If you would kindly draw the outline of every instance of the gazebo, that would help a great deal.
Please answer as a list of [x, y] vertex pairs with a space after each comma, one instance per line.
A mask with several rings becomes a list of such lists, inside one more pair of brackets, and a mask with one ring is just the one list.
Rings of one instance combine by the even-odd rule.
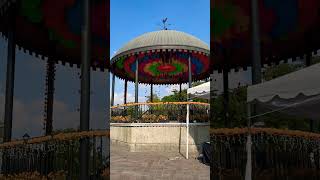
[[[195, 37], [185, 33], [173, 30], [162, 30], [158, 31], [146, 33], [130, 41], [117, 52], [111, 60], [110, 67], [112, 74], [113, 72], [112, 87], [112, 93], [111, 104], [114, 105], [114, 84], [115, 75], [125, 80], [125, 90], [127, 87], [127, 81], [135, 82], [135, 103], [138, 103], [138, 84], [141, 83], [151, 84], [151, 99], [152, 97], [152, 85], [155, 84], [159, 85], [168, 84], [178, 84], [189, 83], [190, 87], [192, 81], [202, 80], [209, 77], [209, 69], [210, 65], [209, 54], [209, 47], [203, 42]], [[125, 92], [124, 97], [126, 104], [126, 94]]]
[[[248, 104], [248, 127], [243, 129], [236, 127], [232, 127], [231, 121], [228, 117], [228, 72], [232, 69], [236, 70], [243, 68], [252, 67], [252, 85], [261, 83], [262, 77], [262, 67], [287, 62], [290, 57], [294, 60], [298, 57], [305, 57], [305, 65], [310, 67], [312, 54], [320, 48], [318, 30], [319, 32], [319, 1], [313, 0], [308, 1], [300, 0], [291, 1], [247, 0], [242, 1], [226, 0], [217, 0], [212, 3], [211, 16], [213, 24], [211, 29], [212, 45], [211, 45], [214, 56], [214, 60], [211, 65], [212, 70], [223, 71], [224, 95], [224, 104], [226, 128], [222, 129], [211, 129], [211, 143], [215, 153], [213, 155], [216, 160], [217, 164], [212, 164], [212, 174], [219, 176], [230, 176], [231, 179], [234, 178], [246, 177], [246, 180], [257, 179], [273, 174], [273, 178], [277, 177], [287, 178], [290, 173], [288, 167], [286, 170], [286, 177], [278, 173], [277, 170], [259, 176], [260, 170], [264, 170], [266, 165], [254, 158], [252, 160], [257, 165], [254, 173], [249, 166], [246, 173], [243, 168], [245, 165], [245, 159], [236, 158], [230, 159], [233, 157], [240, 157], [242, 153], [252, 154], [247, 146], [247, 153], [243, 148], [250, 140], [246, 135], [251, 133], [253, 137], [252, 141], [259, 151], [255, 152], [257, 156], [264, 157], [261, 153], [266, 153], [273, 144], [281, 148], [285, 148], [287, 144], [281, 144], [280, 141], [276, 142], [269, 141], [265, 144], [255, 141], [259, 139], [260, 135], [264, 136], [275, 133], [279, 135], [276, 139], [278, 140], [286, 136], [288, 132], [284, 130], [263, 128], [251, 128], [252, 123], [251, 120], [255, 115]], [[303, 133], [291, 131], [289, 133], [295, 134], [304, 141], [309, 141]], [[286, 163], [277, 157], [277, 163]], [[308, 157], [305, 154], [300, 157]], [[249, 165], [251, 159], [247, 159]], [[300, 153], [305, 153], [308, 151], [303, 151]], [[223, 154], [218, 154], [221, 152], [226, 152]], [[299, 166], [298, 162], [295, 167]], [[228, 150], [232, 150], [229, 154]]]
[[[159, 103], [153, 102], [153, 85], [165, 85], [180, 84], [180, 94], [181, 92], [181, 84], [188, 83], [190, 88], [193, 81], [203, 80], [209, 77], [210, 68], [209, 47], [203, 42], [197, 38], [186, 33], [174, 30], [169, 30], [165, 29], [146, 33], [130, 41], [121, 48], [112, 58], [110, 64], [110, 69], [113, 74], [112, 79], [112, 85], [111, 104], [114, 111], [121, 109], [126, 113], [120, 115], [127, 122], [131, 122], [136, 119], [139, 122], [149, 122], [148, 127], [151, 121], [156, 124], [152, 119], [159, 118], [156, 122], [163, 122], [163, 120], [178, 120], [179, 115], [183, 114], [182, 110], [179, 106], [183, 106], [189, 109], [189, 105], [194, 107], [199, 106], [204, 107], [206, 110], [210, 104], [191, 102], [170, 102], [166, 103], [162, 102]], [[114, 106], [115, 77], [125, 80], [124, 100], [124, 104], [120, 105]], [[147, 103], [143, 102], [138, 102], [138, 97], [139, 83], [150, 84], [151, 88], [150, 93], [151, 102]], [[135, 103], [127, 103], [127, 81], [131, 81], [135, 83]], [[130, 117], [126, 118], [127, 113], [129, 107], [134, 107], [134, 118]], [[188, 130], [189, 119], [187, 119], [187, 139], [189, 135]], [[160, 109], [167, 114], [156, 114]], [[144, 109], [140, 116], [138, 116], [139, 109]], [[184, 122], [186, 118], [182, 118]], [[179, 112], [178, 115], [174, 113]]]
[[[91, 1], [87, 0], [61, 1], [55, 1], [45, 0], [41, 1], [25, 0], [0, 0], [0, 29], [1, 35], [8, 41], [7, 74], [5, 104], [4, 131], [4, 143], [0, 145], [0, 148], [3, 153], [2, 174], [6, 175], [9, 174], [28, 173], [37, 171], [42, 174], [47, 175], [53, 171], [62, 170], [69, 173], [66, 175], [70, 177], [75, 176], [81, 179], [89, 179], [89, 142], [96, 137], [107, 137], [109, 132], [105, 129], [98, 131], [89, 131], [90, 113], [90, 71], [98, 69], [108, 72], [109, 63], [108, 59], [109, 55], [108, 43], [109, 39], [109, 1], [105, 0], [97, 0]], [[12, 141], [12, 121], [14, 88], [15, 58], [16, 46], [25, 52], [40, 58], [47, 62], [44, 124], [45, 128], [45, 136], [28, 139]], [[70, 133], [63, 133], [58, 136], [54, 135], [52, 126], [53, 116], [54, 87], [55, 73], [55, 67], [56, 63], [67, 64], [81, 68], [81, 96], [80, 119], [80, 132]], [[79, 166], [80, 171], [74, 171], [74, 169], [66, 169], [61, 164], [53, 163], [57, 161], [58, 157], [55, 153], [60, 151], [62, 146], [67, 146], [71, 149], [67, 152], [79, 152], [80, 165]], [[18, 154], [22, 152], [29, 154], [25, 156], [35, 159], [28, 159], [33, 161], [45, 159], [44, 161], [31, 165], [22, 164], [28, 161], [18, 157]], [[73, 161], [68, 160], [69, 167], [75, 165]], [[96, 165], [90, 169], [91, 173], [96, 171]], [[6, 155], [11, 153], [15, 155], [14, 157]], [[80, 145], [74, 142], [80, 140]], [[102, 160], [99, 168], [103, 167]], [[62, 135], [66, 138], [59, 139]], [[35, 151], [28, 151], [31, 149]]]
[[130, 41], [117, 52], [111, 60], [110, 67], [112, 74], [113, 72], [112, 83], [112, 87], [111, 106], [114, 106], [114, 98], [115, 76], [125, 80], [124, 100], [124, 104], [127, 104], [127, 82], [130, 81], [135, 82], [135, 103], [138, 103], [138, 95], [139, 83], [150, 84], [151, 88], [150, 93], [151, 104], [153, 101], [153, 85], [176, 84], [180, 84], [180, 93], [181, 91], [181, 84], [188, 83], [190, 88], [192, 81], [202, 80], [209, 77], [209, 69], [210, 65], [209, 56], [209, 49], [207, 45], [197, 38], [186, 33], [173, 30], [161, 30], [158, 31], [146, 33]]

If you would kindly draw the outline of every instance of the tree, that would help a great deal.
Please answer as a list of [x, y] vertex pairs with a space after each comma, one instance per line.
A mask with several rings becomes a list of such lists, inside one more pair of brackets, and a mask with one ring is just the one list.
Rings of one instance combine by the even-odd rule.
[[[229, 118], [231, 127], [243, 127], [247, 125], [246, 101], [247, 95], [246, 87], [239, 87], [237, 88], [232, 90], [229, 94], [229, 102], [228, 106], [229, 114]], [[221, 128], [225, 126], [224, 120], [224, 116], [223, 95], [218, 95], [216, 99], [212, 100], [211, 105], [211, 124], [216, 128]]]
[[314, 64], [320, 63], [320, 56], [314, 56], [311, 61], [312, 66]]
[[[157, 94], [153, 94], [153, 102], [160, 102], [161, 100], [158, 96]], [[146, 99], [147, 97], [147, 101], [145, 102], [151, 102], [151, 96], [147, 96]]]
[[173, 90], [172, 92], [173, 94], [166, 96], [165, 96], [160, 100], [163, 102], [179, 102], [183, 101], [182, 102], [187, 100], [187, 90], [185, 89], [181, 91], [181, 95], [177, 90]]
[[[187, 89], [183, 89], [181, 92], [181, 95], [179, 91], [175, 90], [172, 91], [173, 94], [166, 96], [165, 96], [160, 100], [163, 102], [182, 102], [187, 101]], [[192, 98], [192, 101], [197, 102], [207, 102], [207, 100], [199, 98]], [[197, 82], [193, 82], [192, 84], [192, 87], [194, 87], [202, 84], [206, 82], [200, 81]]]
[[280, 64], [280, 65], [272, 67], [268, 67], [263, 74], [263, 79], [267, 81], [284, 75], [295, 71], [299, 69], [301, 66], [302, 65], [285, 64]]

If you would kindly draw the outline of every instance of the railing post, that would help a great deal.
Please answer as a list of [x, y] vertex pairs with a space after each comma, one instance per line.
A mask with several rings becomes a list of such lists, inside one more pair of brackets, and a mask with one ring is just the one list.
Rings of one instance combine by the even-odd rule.
[[[188, 159], [189, 149], [189, 125], [190, 108], [188, 103], [187, 105], [187, 109], [186, 126], [186, 159]], [[191, 67], [192, 69], [191, 62], [191, 55], [189, 55], [188, 60], [188, 72], [189, 88], [193, 87], [192, 86], [192, 71]], [[190, 102], [191, 100], [188, 94], [187, 95], [187, 101]]]

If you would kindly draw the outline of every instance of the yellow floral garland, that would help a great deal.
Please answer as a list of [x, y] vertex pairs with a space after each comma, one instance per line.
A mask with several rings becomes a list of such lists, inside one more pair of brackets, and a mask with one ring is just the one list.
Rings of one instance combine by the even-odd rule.
[[271, 135], [278, 135], [292, 137], [300, 137], [310, 139], [320, 139], [320, 134], [309, 132], [302, 131], [296, 130], [277, 129], [273, 128], [235, 128], [231, 129], [225, 128], [218, 128], [220, 129], [211, 128], [210, 131], [210, 135], [220, 136], [224, 136], [237, 135], [246, 134], [250, 131], [251, 134], [255, 134], [264, 133]]
[[37, 172], [25, 172], [17, 174], [7, 175], [8, 176], [2, 175], [0, 175], [0, 180], [47, 180], [48, 178], [51, 179], [65, 179], [66, 173], [65, 171], [50, 172], [48, 175], [49, 176], [44, 176], [40, 174], [40, 173], [36, 171]]
[[[23, 173], [7, 175], [7, 176], [0, 174], [0, 180], [38, 180], [47, 180], [48, 178], [51, 179], [65, 179], [67, 172], [63, 171], [51, 172], [46, 176], [41, 175], [39, 172], [35, 171], [36, 172], [23, 172]], [[106, 178], [110, 177], [110, 170], [111, 169], [108, 168], [104, 169], [101, 175], [102, 177]]]
[[106, 178], [110, 176], [110, 168], [105, 168], [107, 169], [104, 169], [101, 175], [101, 176]]
[[158, 105], [188, 105], [186, 104], [193, 105], [197, 105], [210, 106], [210, 104], [209, 103], [197, 102], [155, 102], [153, 103], [149, 102], [145, 102], [143, 103], [130, 103], [114, 106], [111, 107], [111, 109], [113, 109], [121, 107], [137, 106], [142, 105], [149, 105], [153, 106]]
[[89, 137], [100, 137], [104, 136], [106, 137], [110, 137], [110, 131], [108, 130], [101, 130], [99, 131], [85, 131], [79, 132], [63, 133], [55, 134], [57, 135], [47, 136], [37, 137], [26, 140], [17, 140], [0, 144], [0, 149], [8, 148], [21, 145], [28, 144], [34, 144], [51, 141], [67, 141]]

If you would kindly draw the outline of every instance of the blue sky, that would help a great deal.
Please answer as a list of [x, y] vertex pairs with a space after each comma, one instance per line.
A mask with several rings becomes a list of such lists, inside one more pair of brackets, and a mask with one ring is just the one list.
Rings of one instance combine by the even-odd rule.
[[[111, 0], [110, 12], [111, 16], [110, 42], [110, 55], [113, 56], [115, 52], [132, 39], [144, 33], [161, 29], [161, 20], [167, 16], [169, 24], [173, 24], [168, 28], [185, 32], [195, 36], [209, 45], [210, 39], [210, 0], [128, 0]], [[119, 104], [123, 103], [123, 96], [124, 82], [117, 79], [116, 81], [115, 96], [115, 104]], [[168, 95], [173, 89], [177, 88], [177, 86], [154, 86], [155, 93], [160, 96]], [[150, 86], [145, 85], [141, 85], [139, 89], [139, 101], [145, 101], [145, 96], [150, 94]], [[129, 83], [128, 88], [128, 97], [129, 101], [133, 101], [134, 87], [133, 83]]]

